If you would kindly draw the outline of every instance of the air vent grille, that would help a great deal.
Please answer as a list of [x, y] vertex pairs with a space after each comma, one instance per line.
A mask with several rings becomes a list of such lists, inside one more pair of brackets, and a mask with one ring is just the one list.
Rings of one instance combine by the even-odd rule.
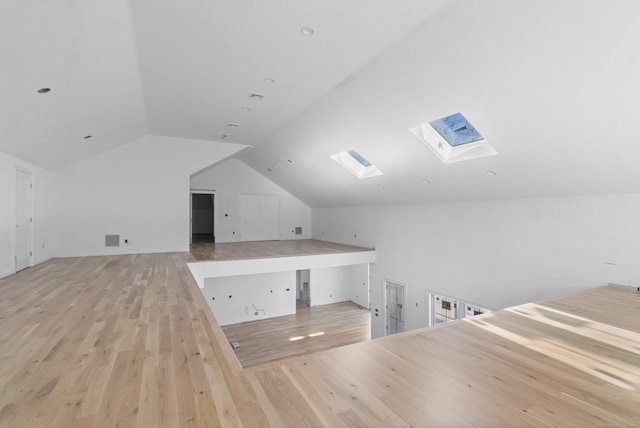
[[105, 235], [105, 246], [108, 247], [118, 247], [119, 245], [120, 236], [118, 235]]

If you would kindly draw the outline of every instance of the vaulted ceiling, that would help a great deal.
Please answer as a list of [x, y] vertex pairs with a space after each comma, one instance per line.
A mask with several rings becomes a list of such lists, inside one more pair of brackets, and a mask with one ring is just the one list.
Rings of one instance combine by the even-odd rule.
[[[640, 2], [633, 0], [600, 1], [500, 0], [301, 1], [175, 0], [25, 0], [0, 3], [0, 151], [47, 168], [58, 169], [149, 133], [252, 145], [240, 159], [311, 206], [331, 206], [640, 192], [640, 137], [635, 129], [640, 111], [640, 41]], [[463, 112], [498, 152], [497, 156], [444, 165], [408, 129], [455, 112]], [[379, 177], [357, 180], [328, 157], [352, 146], [385, 173]], [[303, 27], [314, 29], [314, 35], [302, 35]], [[265, 96], [260, 102], [249, 98], [251, 93]], [[48, 94], [38, 94], [37, 89], [51, 87]]]

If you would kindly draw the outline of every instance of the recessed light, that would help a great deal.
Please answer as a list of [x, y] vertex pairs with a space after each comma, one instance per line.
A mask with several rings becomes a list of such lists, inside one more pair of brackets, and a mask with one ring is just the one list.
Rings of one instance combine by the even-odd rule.
[[301, 33], [305, 36], [312, 36], [315, 32], [315, 30], [313, 28], [309, 27], [304, 27], [301, 29]]
[[426, 184], [431, 184], [431, 182], [427, 179], [423, 179], [423, 183]]
[[275, 83], [275, 79], [271, 78], [265, 78], [264, 81], [269, 84]]
[[487, 175], [492, 176], [496, 176], [497, 174], [496, 172], [491, 170], [487, 170], [486, 173]]
[[90, 135], [85, 136], [82, 138], [86, 139], [84, 140], [89, 139], [93, 137]]
[[226, 126], [233, 128], [238, 128], [239, 126], [239, 124], [235, 123], [230, 123]]
[[258, 101], [262, 100], [264, 97], [264, 95], [255, 93], [251, 93], [249, 96], [249, 99], [253, 100]]
[[252, 111], [251, 110], [251, 109], [247, 107], [244, 107], [242, 110], [246, 112]]
[[46, 88], [42, 88], [37, 91], [38, 93], [43, 94], [50, 92], [52, 90], [49, 88], [44, 87]]
[[385, 187], [383, 185], [379, 185], [378, 187], [380, 190], [384, 190]]

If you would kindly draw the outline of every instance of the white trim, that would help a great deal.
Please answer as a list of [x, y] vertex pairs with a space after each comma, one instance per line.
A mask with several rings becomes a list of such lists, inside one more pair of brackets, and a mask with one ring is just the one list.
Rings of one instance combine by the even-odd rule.
[[[29, 257], [29, 267], [34, 266], [34, 180], [34, 174], [32, 170], [14, 163], [14, 170], [12, 176], [13, 215], [13, 219], [12, 228], [17, 222], [17, 211], [18, 207], [17, 200], [17, 177], [18, 171], [29, 175], [29, 196], [28, 194], [29, 204], [28, 212], [30, 219], [28, 229], [29, 229], [28, 248], [30, 254]], [[16, 228], [13, 228], [12, 241], [13, 267], [13, 273], [17, 273], [17, 233]]]
[[174, 253], [181, 253], [188, 252], [191, 250], [187, 247], [188, 248], [160, 249], [152, 249], [130, 250], [125, 251], [121, 252], [112, 252], [108, 253], [99, 251], [87, 251], [79, 253], [73, 252], [67, 252], [57, 253], [51, 258], [71, 258], [82, 257], [105, 256], [117, 256], [139, 254], [151, 254]]
[[375, 249], [359, 252], [354, 252], [296, 256], [220, 261], [200, 261], [187, 263], [193, 276], [200, 287], [204, 287], [204, 278], [209, 278], [240, 275], [268, 273], [291, 270], [303, 270], [315, 268], [333, 267], [371, 263], [375, 262], [376, 254]]

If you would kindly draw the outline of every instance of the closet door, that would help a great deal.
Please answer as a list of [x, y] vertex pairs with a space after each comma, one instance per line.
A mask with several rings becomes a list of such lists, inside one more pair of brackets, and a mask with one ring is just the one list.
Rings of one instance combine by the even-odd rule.
[[276, 240], [280, 240], [280, 201], [279, 196], [261, 195], [241, 195], [239, 204], [240, 218], [240, 241], [253, 241]]
[[263, 196], [261, 200], [261, 229], [260, 240], [280, 240], [280, 200], [278, 196]]

